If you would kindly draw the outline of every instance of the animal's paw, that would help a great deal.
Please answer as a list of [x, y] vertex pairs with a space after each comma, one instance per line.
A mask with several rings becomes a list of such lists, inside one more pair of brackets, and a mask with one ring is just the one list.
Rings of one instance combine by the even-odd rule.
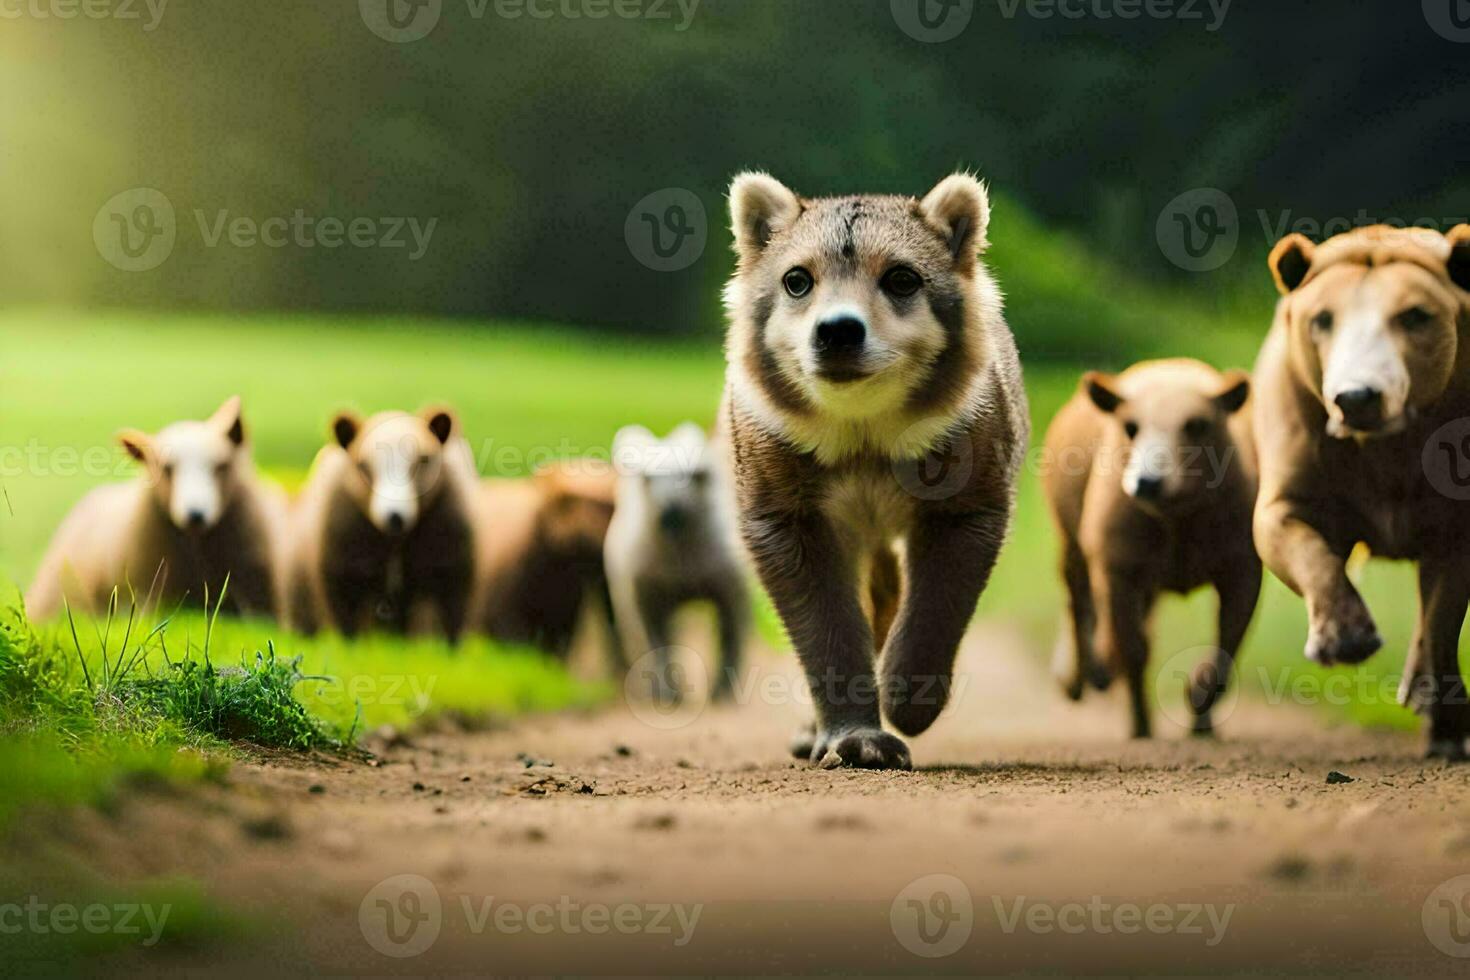
[[1199, 734], [1203, 722], [1203, 731], [1207, 733], [1211, 730], [1210, 714], [1216, 703], [1226, 690], [1229, 679], [1215, 659], [1207, 659], [1196, 668], [1191, 677], [1187, 692], [1188, 702], [1195, 717], [1195, 731]]
[[884, 671], [880, 696], [882, 717], [904, 735], [915, 736], [927, 730], [945, 709], [951, 695], [952, 677], [948, 672], [916, 676]]
[[1366, 660], [1382, 646], [1382, 639], [1365, 604], [1355, 594], [1335, 604], [1329, 612], [1320, 616], [1314, 615], [1305, 650], [1308, 659], [1325, 666], [1337, 664], [1357, 664]]
[[1085, 673], [1086, 681], [1098, 691], [1106, 691], [1111, 685], [1114, 678], [1113, 672], [1105, 663], [1090, 657], [1087, 662]]
[[912, 770], [912, 763], [908, 748], [901, 739], [878, 728], [858, 728], [825, 733], [818, 738], [812, 752], [811, 759], [823, 769], [851, 768]]
[[1405, 673], [1401, 679], [1397, 694], [1398, 704], [1425, 717], [1429, 714], [1436, 697], [1434, 680], [1430, 675], [1411, 670]]
[[1466, 741], [1464, 737], [1430, 737], [1425, 754], [1426, 759], [1441, 759], [1447, 762], [1462, 762], [1467, 760]]
[[808, 723], [800, 728], [793, 734], [790, 744], [791, 755], [802, 761], [811, 761], [816, 746], [817, 738], [816, 727], [814, 723]]

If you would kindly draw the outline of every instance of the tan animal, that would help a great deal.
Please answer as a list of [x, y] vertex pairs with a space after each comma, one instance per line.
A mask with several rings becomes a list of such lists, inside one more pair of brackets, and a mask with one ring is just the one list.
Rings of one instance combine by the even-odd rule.
[[1257, 473], [1249, 413], [1240, 411], [1249, 398], [1250, 382], [1244, 372], [1221, 373], [1199, 361], [1181, 359], [1139, 363], [1114, 378], [1089, 371], [1076, 394], [1053, 419], [1045, 441], [1043, 486], [1063, 541], [1062, 573], [1070, 601], [1071, 629], [1059, 642], [1056, 671], [1069, 698], [1081, 698], [1086, 682], [1103, 689], [1117, 672], [1128, 679], [1134, 737], [1149, 737], [1151, 730], [1144, 680], [1149, 651], [1147, 620], [1161, 592], [1187, 593], [1211, 585], [1219, 595], [1217, 651], [1197, 668], [1188, 690], [1197, 735], [1212, 732], [1211, 710], [1228, 683], [1234, 660], [1257, 605], [1263, 571], [1250, 537]]
[[350, 636], [370, 627], [405, 633], [431, 619], [433, 627], [455, 641], [462, 632], [473, 583], [475, 560], [474, 525], [476, 478], [472, 456], [451, 410], [435, 407], [417, 413], [383, 412], [364, 420], [349, 411], [336, 415], [331, 426], [333, 441], [319, 452], [295, 509], [295, 547], [289, 588], [293, 627], [306, 633], [328, 626]]
[[501, 642], [531, 645], [563, 659], [569, 656], [578, 627], [589, 614], [601, 620], [609, 662], [616, 671], [623, 667], [622, 653], [612, 621], [611, 601], [601, 555], [614, 508], [615, 473], [604, 461], [572, 460], [541, 466], [530, 479], [487, 479], [479, 489], [479, 571], [472, 621], [474, 628]]
[[909, 768], [910, 753], [903, 740], [883, 730], [883, 720], [908, 736], [931, 726], [949, 698], [954, 656], [1007, 534], [1029, 425], [1015, 343], [1003, 319], [1000, 291], [977, 256], [985, 249], [990, 210], [984, 186], [968, 174], [951, 175], [922, 199], [880, 195], [807, 200], [763, 173], [737, 177], [729, 195], [739, 265], [725, 292], [729, 316], [727, 384], [722, 414], [732, 449], [740, 532], [797, 652], [814, 695], [816, 726], [793, 743], [794, 753], [827, 767]]
[[119, 442], [144, 469], [136, 480], [94, 488], [74, 507], [54, 536], [25, 600], [29, 616], [41, 621], [56, 615], [63, 603], [94, 614], [105, 612], [115, 588], [124, 607], [133, 599], [169, 610], [181, 602], [198, 607], [225, 595], [225, 608], [243, 614], [275, 616], [279, 610], [279, 540], [284, 518], [284, 493], [256, 477], [238, 397], [229, 398], [208, 420], [176, 422], [151, 436], [133, 429], [118, 433]]
[[1278, 243], [1269, 262], [1282, 297], [1256, 368], [1256, 415], [1261, 457], [1261, 493], [1255, 515], [1256, 542], [1268, 567], [1306, 601], [1309, 625], [1305, 656], [1321, 664], [1358, 663], [1375, 652], [1382, 643], [1371, 614], [1345, 573], [1348, 556], [1360, 542], [1378, 557], [1415, 560], [1419, 563], [1420, 619], [1400, 691], [1400, 701], [1428, 715], [1429, 755], [1463, 759], [1470, 714], [1458, 661], [1459, 636], [1470, 596], [1470, 504], [1464, 491], [1470, 406], [1470, 225], [1444, 235], [1420, 229], [1362, 228], [1317, 245], [1297, 234]]

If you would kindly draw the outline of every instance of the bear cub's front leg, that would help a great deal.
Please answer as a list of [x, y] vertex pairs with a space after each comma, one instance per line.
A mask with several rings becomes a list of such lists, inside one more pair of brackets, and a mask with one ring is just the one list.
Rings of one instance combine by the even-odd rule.
[[900, 739], [882, 730], [874, 662], [874, 638], [858, 598], [854, 556], [845, 548], [827, 517], [813, 513], [744, 518], [744, 532], [759, 574], [787, 628], [811, 690], [816, 717], [810, 737], [798, 736], [792, 750], [827, 769], [843, 766], [883, 769], [911, 769], [908, 747]]

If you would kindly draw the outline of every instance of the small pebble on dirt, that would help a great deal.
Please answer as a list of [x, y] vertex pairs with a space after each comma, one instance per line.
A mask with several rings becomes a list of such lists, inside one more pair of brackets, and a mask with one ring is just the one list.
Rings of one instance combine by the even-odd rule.
[[669, 830], [675, 827], [677, 820], [673, 814], [661, 813], [662, 814], [649, 815], [639, 818], [634, 824], [637, 829], [662, 831]]
[[322, 784], [313, 784], [309, 787], [308, 791], [310, 794], [317, 795], [325, 794], [327, 788]]
[[461, 782], [467, 783], [472, 781], [472, 777], [467, 774], [461, 776], [460, 779]]
[[261, 840], [279, 841], [288, 839], [294, 835], [285, 815], [277, 813], [273, 813], [245, 819], [242, 823], [242, 827], [251, 837]]
[[615, 754], [622, 757], [630, 757], [634, 755], [634, 750], [626, 744], [617, 744], [614, 749]]
[[417, 792], [421, 792], [425, 791], [426, 787], [422, 782], [416, 781], [412, 785], [413, 791]]
[[817, 829], [832, 830], [859, 831], [868, 829], [870, 825], [865, 819], [856, 814], [826, 814], [818, 817], [816, 823]]
[[1312, 863], [1305, 857], [1298, 855], [1286, 855], [1277, 859], [1268, 869], [1268, 873], [1271, 877], [1283, 880], [1294, 881], [1304, 880], [1311, 875], [1313, 868]]
[[1326, 784], [1331, 785], [1351, 783], [1356, 779], [1339, 771], [1333, 770], [1328, 773], [1326, 777]]

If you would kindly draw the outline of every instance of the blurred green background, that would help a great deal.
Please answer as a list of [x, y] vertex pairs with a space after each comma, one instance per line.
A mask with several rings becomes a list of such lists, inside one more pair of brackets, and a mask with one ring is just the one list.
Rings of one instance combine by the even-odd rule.
[[[535, 9], [489, 0], [345, 0], [284, 4], [170, 2], [160, 16], [141, 1], [124, 17], [8, 15], [0, 32], [0, 543], [0, 573], [24, 584], [57, 522], [87, 486], [130, 473], [109, 442], [115, 429], [203, 416], [230, 393], [242, 393], [261, 464], [290, 485], [313, 457], [330, 411], [455, 403], [489, 473], [521, 473], [544, 457], [603, 451], [619, 425], [712, 421], [721, 379], [719, 288], [731, 270], [722, 194], [739, 169], [765, 168], [804, 193], [922, 192], [954, 168], [971, 168], [991, 182], [995, 199], [991, 254], [1025, 361], [1038, 436], [1083, 369], [1189, 353], [1225, 366], [1249, 367], [1275, 301], [1263, 256], [1281, 232], [1372, 218], [1450, 225], [1467, 212], [1466, 48], [1438, 32], [1418, 4], [1345, 5], [1335, 0], [1232, 3], [1220, 21], [1207, 3], [1173, 5], [1175, 17], [1112, 17], [1126, 4], [1089, 0], [1077, 19], [1025, 1], [975, 0], [957, 37], [929, 44], [913, 14], [949, 11], [935, 0], [699, 0], [621, 0], [622, 17], [600, 0], [539, 0]], [[981, 612], [1017, 621], [1044, 657], [1062, 616], [1051, 528], [1028, 471], [1017, 528]], [[1282, 673], [1248, 675], [1247, 686], [1325, 676], [1301, 663], [1301, 605], [1272, 582], [1245, 659]], [[1373, 566], [1364, 581], [1390, 648], [1360, 671], [1386, 678], [1401, 662], [1415, 607], [1407, 569]], [[1155, 659], [1211, 640], [1212, 599], [1202, 595], [1164, 609]], [[666, 264], [653, 253], [644, 214], [665, 223], [671, 200], [683, 205], [691, 244]], [[119, 243], [154, 242], [160, 197], [172, 212], [169, 247], [144, 254], [139, 272]], [[1404, 724], [1408, 716], [1378, 695], [1333, 707], [1362, 719]], [[1216, 226], [1224, 234], [1202, 259], [1187, 247]], [[387, 3], [416, 40], [393, 41]], [[270, 224], [310, 229], [266, 245]], [[342, 240], [363, 220], [362, 244]]]

